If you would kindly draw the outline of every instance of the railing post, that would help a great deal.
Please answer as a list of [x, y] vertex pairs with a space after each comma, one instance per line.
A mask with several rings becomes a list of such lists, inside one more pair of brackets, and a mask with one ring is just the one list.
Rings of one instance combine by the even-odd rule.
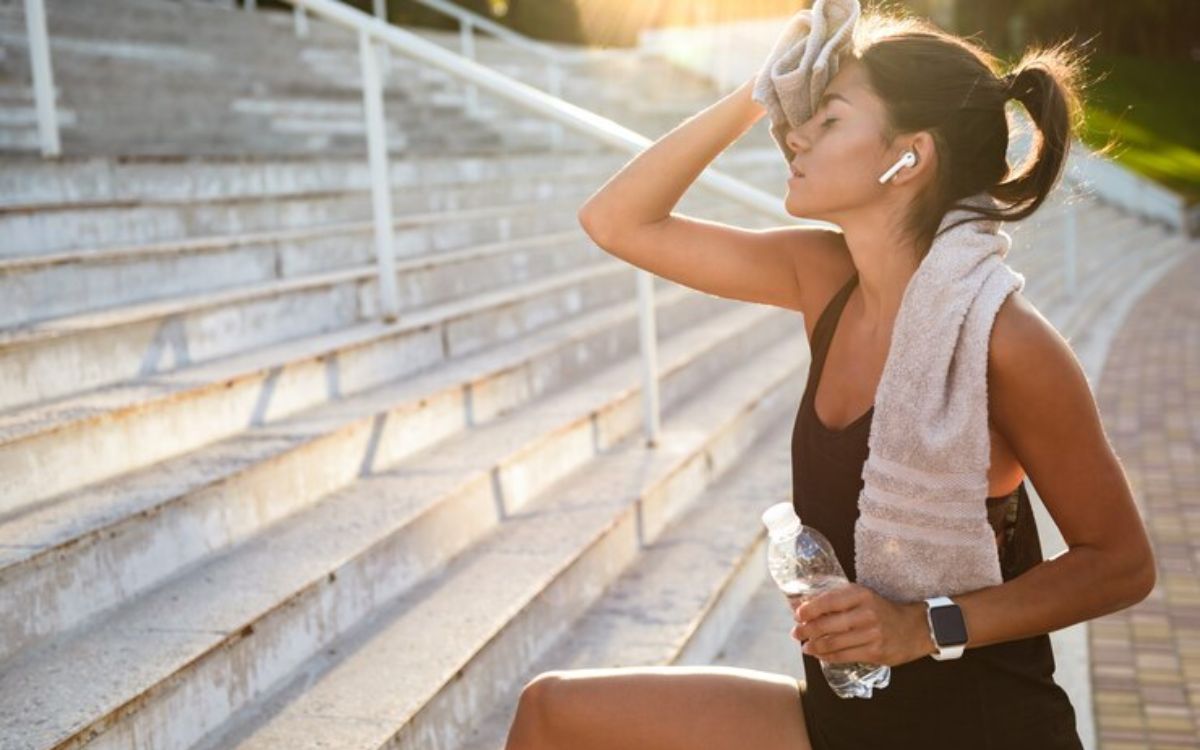
[[[391, 68], [390, 61], [390, 49], [384, 42], [378, 45], [379, 53], [379, 59], [381, 70], [381, 80], [386, 80]], [[382, 21], [388, 24], [387, 0], [374, 0], [373, 5], [374, 16]]]
[[379, 272], [379, 301], [384, 320], [393, 323], [398, 317], [398, 300], [394, 256], [394, 242], [386, 134], [383, 107], [382, 85], [378, 67], [376, 47], [368, 32], [360, 29], [358, 36], [362, 76], [363, 94], [372, 188], [372, 196], [376, 255]]
[[[562, 66], [558, 61], [553, 61], [547, 66], [548, 84], [548, 92], [557, 98], [562, 98], [562, 92], [564, 73]], [[558, 149], [562, 148], [564, 137], [564, 131], [561, 123], [552, 122], [551, 141], [553, 148]]]
[[[468, 59], [475, 61], [475, 51], [473, 33], [473, 26], [468, 18], [460, 17], [460, 46], [462, 55]], [[478, 113], [478, 95], [477, 88], [468, 82], [465, 86], [465, 109], [468, 114], [473, 116]]]
[[654, 447], [659, 443], [660, 427], [660, 409], [658, 381], [656, 322], [654, 299], [654, 276], [646, 271], [638, 268], [637, 275], [637, 283], [639, 338], [642, 366], [642, 384], [644, 433], [647, 447]]
[[40, 144], [43, 157], [57, 157], [62, 153], [56, 113], [55, 94], [44, 5], [42, 0], [25, 0], [25, 14]]
[[[467, 65], [451, 52], [395, 28], [385, 27], [332, 0], [288, 0], [303, 3], [315, 12], [358, 30], [371, 175], [376, 249], [380, 276], [380, 308], [389, 323], [399, 317], [393, 234], [382, 90], [373, 34], [382, 35], [381, 43], [392, 44], [419, 59], [440, 67], [505, 101], [521, 105], [621, 149], [636, 153], [652, 145], [651, 140], [597, 115], [591, 115], [527, 85], [515, 84], [499, 73], [477, 70], [477, 65]], [[641, 351], [644, 424], [647, 445], [653, 447], [660, 443], [660, 407], [653, 275], [638, 268], [637, 278], [639, 344]], [[795, 223], [795, 217], [785, 213], [777, 198], [720, 172], [707, 171], [698, 176], [698, 184], [787, 223]], [[465, 58], [474, 59], [470, 16], [459, 15]], [[506, 38], [507, 28], [490, 26], [485, 18], [476, 22]]]
[[1067, 186], [1064, 247], [1064, 272], [1065, 286], [1070, 297], [1074, 300], [1077, 288], [1077, 215], [1075, 203], [1076, 185], [1072, 179], [1067, 179]]
[[293, 5], [293, 11], [294, 27], [297, 38], [308, 38], [308, 30], [307, 15], [304, 8], [299, 5]]

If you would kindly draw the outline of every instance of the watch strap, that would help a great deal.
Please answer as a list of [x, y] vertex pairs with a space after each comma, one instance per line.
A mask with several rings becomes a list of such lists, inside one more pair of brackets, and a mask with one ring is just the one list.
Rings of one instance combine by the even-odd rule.
[[933, 622], [932, 611], [935, 607], [959, 607], [949, 597], [943, 596], [926, 598], [926, 617], [930, 632], [931, 639], [938, 651], [930, 655], [933, 659], [941, 661], [960, 658], [965, 650], [965, 644], [951, 645], [944, 645], [939, 642]]

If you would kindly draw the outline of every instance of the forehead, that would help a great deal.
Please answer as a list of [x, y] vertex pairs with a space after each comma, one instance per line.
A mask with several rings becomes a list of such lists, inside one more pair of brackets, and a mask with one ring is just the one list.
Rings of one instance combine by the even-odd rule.
[[839, 68], [838, 73], [832, 78], [822, 94], [822, 99], [818, 104], [824, 103], [826, 105], [839, 100], [838, 95], [846, 100], [849, 105], [857, 108], [870, 109], [870, 100], [873, 96], [868, 86], [861, 64], [850, 62]]

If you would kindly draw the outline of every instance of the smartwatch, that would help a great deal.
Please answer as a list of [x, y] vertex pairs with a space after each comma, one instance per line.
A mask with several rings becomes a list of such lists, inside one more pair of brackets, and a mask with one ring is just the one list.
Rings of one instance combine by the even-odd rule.
[[930, 656], [937, 661], [961, 658], [968, 639], [965, 621], [960, 607], [948, 597], [940, 596], [925, 599], [927, 620], [929, 624], [931, 636], [938, 650]]

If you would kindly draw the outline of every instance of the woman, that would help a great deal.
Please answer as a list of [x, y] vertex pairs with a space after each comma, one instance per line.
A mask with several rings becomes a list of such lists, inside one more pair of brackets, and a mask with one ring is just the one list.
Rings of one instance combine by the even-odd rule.
[[[996, 59], [977, 47], [913, 18], [865, 14], [856, 26], [855, 39], [813, 116], [786, 136], [796, 157], [785, 203], [790, 214], [828, 221], [842, 231], [793, 226], [757, 232], [671, 213], [672, 207], [711, 161], [766, 113], [751, 97], [753, 79], [668, 133], [623, 168], [579, 210], [580, 222], [600, 247], [635, 266], [711, 294], [802, 312], [813, 356], [793, 435], [794, 502], [801, 518], [827, 535], [852, 583], [795, 604], [792, 636], [803, 643], [806, 688], [788, 675], [715, 667], [663, 667], [554, 671], [525, 685], [506, 749], [739, 750], [870, 750], [874, 748], [1080, 748], [1073, 707], [1056, 682], [1048, 632], [1134, 605], [1149, 594], [1156, 580], [1153, 554], [1126, 477], [1105, 435], [1085, 376], [1066, 342], [1018, 291], [1009, 296], [996, 316], [989, 347], [988, 384], [991, 455], [988, 504], [1004, 573], [1003, 584], [954, 596], [970, 634], [961, 658], [938, 661], [924, 602], [893, 602], [854, 582], [853, 528], [874, 398], [905, 287], [928, 250], [940, 220], [955, 201], [985, 190], [1002, 202], [1000, 220], [1024, 219], [1043, 202], [1061, 174], [1078, 105], [1075, 88], [1078, 66], [1061, 47], [1028, 52], [1012, 76], [998, 76]], [[832, 663], [860, 661], [892, 666], [891, 684], [868, 700], [837, 698], [824, 681], [818, 658]], [[1035, 153], [1018, 170], [1008, 170], [1006, 103], [1011, 97], [1025, 105], [1040, 133]], [[1070, 549], [1043, 562], [1024, 480], [1031, 477]], [[882, 184], [878, 180], [909, 149], [919, 158]]]

